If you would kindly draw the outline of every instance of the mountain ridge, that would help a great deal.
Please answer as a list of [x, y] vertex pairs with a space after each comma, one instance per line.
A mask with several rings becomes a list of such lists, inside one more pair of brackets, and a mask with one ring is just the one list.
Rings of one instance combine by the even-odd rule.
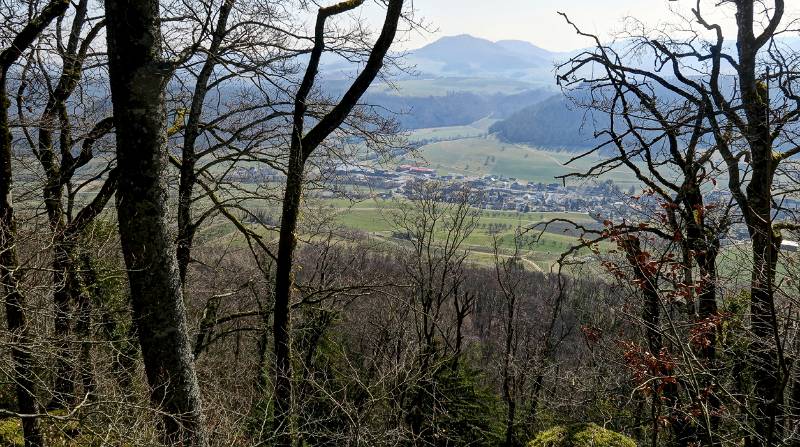
[[466, 34], [444, 36], [428, 44], [407, 53], [408, 59], [418, 67], [422, 73], [445, 75], [458, 75], [484, 77], [503, 75], [542, 81], [542, 75], [551, 70], [556, 59], [565, 54], [551, 51], [537, 46], [531, 42], [520, 40], [504, 40], [494, 41]]

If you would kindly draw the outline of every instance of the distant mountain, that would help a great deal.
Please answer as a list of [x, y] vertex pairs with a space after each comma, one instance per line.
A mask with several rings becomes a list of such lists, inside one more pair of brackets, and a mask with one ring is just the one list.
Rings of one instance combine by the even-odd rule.
[[[419, 49], [411, 52], [411, 57], [441, 63], [445, 71], [459, 71], [473, 69], [494, 72], [532, 68], [538, 68], [549, 64], [547, 51], [533, 52], [519, 44], [497, 43], [468, 35], [460, 35], [456, 36], [444, 37]], [[530, 48], [536, 48], [532, 44]]]
[[536, 59], [537, 58], [544, 60], [549, 64], [552, 63], [553, 59], [567, 54], [569, 53], [552, 52], [534, 45], [528, 41], [518, 40], [501, 40], [494, 43], [496, 45], [522, 58]]
[[434, 74], [450, 76], [495, 77], [507, 77], [552, 83], [553, 76], [551, 72], [554, 62], [562, 53], [551, 52], [524, 41], [514, 40], [503, 40], [496, 42], [464, 34], [460, 35], [443, 37], [430, 44], [409, 52], [407, 61], [417, 66], [418, 70], [424, 74]]
[[[553, 62], [563, 54], [540, 48], [528, 42], [516, 40], [503, 40], [496, 42], [467, 35], [443, 37], [430, 44], [404, 54], [403, 65], [416, 67], [417, 75], [400, 75], [390, 83], [378, 83], [372, 86], [365, 97], [366, 102], [376, 105], [396, 118], [404, 129], [465, 125], [488, 116], [497, 119], [504, 119], [517, 111], [552, 95], [555, 91], [555, 80], [552, 72]], [[324, 90], [333, 96], [341, 95], [359, 66], [338, 56], [330, 54], [324, 60]]]

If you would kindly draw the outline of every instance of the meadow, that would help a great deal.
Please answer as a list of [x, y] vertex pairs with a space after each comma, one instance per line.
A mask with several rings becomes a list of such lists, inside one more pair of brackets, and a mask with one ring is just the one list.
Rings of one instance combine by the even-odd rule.
[[[556, 176], [585, 171], [601, 159], [596, 156], [588, 156], [567, 165], [568, 161], [580, 153], [572, 151], [545, 150], [523, 145], [503, 142], [491, 135], [478, 135], [469, 137], [431, 143], [420, 147], [414, 156], [403, 159], [400, 163], [415, 163], [436, 169], [440, 175], [451, 173], [468, 176], [476, 176], [495, 175], [516, 178], [523, 181], [548, 184], [561, 181]], [[615, 170], [601, 176], [600, 180], [612, 180], [623, 189], [639, 185], [638, 181], [633, 180], [631, 174], [622, 170]], [[459, 126], [459, 128], [421, 129], [420, 134], [412, 133], [412, 139], [416, 134], [430, 138], [436, 135], [455, 135], [462, 136], [472, 129], [478, 129], [477, 127]], [[567, 183], [579, 183], [584, 180], [570, 179]]]
[[[501, 255], [508, 255], [514, 249], [514, 235], [518, 228], [529, 228], [522, 251], [528, 266], [536, 270], [548, 271], [562, 253], [579, 241], [575, 235], [565, 234], [559, 227], [540, 234], [537, 225], [555, 218], [564, 218], [586, 225], [596, 224], [595, 220], [585, 213], [560, 213], [539, 212], [523, 213], [511, 211], [480, 210], [476, 227], [470, 236], [466, 239], [464, 248], [471, 250], [470, 261], [480, 264], [492, 264], [493, 260], [494, 230], [498, 240]], [[389, 200], [371, 199], [355, 203], [339, 199], [327, 199], [319, 202], [333, 214], [333, 221], [344, 228], [355, 229], [385, 240], [391, 240], [396, 229], [393, 216], [397, 211], [397, 202]]]
[[441, 127], [426, 128], [416, 129], [408, 133], [408, 137], [409, 141], [453, 140], [460, 139], [480, 137], [485, 136], [488, 132], [490, 126], [499, 120], [490, 117], [486, 117], [482, 119], [466, 125]]

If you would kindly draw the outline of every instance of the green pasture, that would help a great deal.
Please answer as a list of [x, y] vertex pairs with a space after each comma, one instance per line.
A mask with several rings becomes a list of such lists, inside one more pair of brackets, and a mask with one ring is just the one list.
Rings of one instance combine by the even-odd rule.
[[444, 140], [461, 139], [479, 137], [487, 134], [490, 126], [499, 120], [487, 117], [467, 125], [440, 127], [416, 129], [408, 133], [408, 139], [412, 141], [437, 140]]
[[[567, 165], [565, 164], [578, 153], [573, 152], [543, 150], [523, 145], [502, 142], [492, 136], [482, 136], [430, 143], [418, 149], [416, 156], [420, 160], [406, 159], [401, 162], [421, 161], [426, 165], [437, 170], [440, 174], [453, 173], [469, 176], [499, 175], [536, 183], [550, 183], [557, 182], [557, 176], [575, 172], [582, 172], [601, 160], [597, 157], [587, 157]], [[623, 188], [638, 184], [629, 173], [622, 170], [616, 170], [602, 176], [601, 180], [611, 179]], [[429, 130], [421, 135], [432, 135]]]
[[[490, 231], [490, 227], [496, 230], [501, 254], [507, 255], [514, 249], [514, 235], [518, 227], [533, 228], [538, 224], [557, 218], [569, 219], [585, 225], [593, 224], [594, 220], [585, 213], [552, 213], [542, 212], [522, 213], [507, 211], [481, 210], [476, 227], [470, 236], [466, 239], [464, 248], [470, 249], [473, 253], [471, 257], [473, 261], [481, 263], [493, 262], [493, 244], [494, 236]], [[396, 229], [393, 216], [397, 211], [395, 201], [369, 200], [353, 204], [345, 200], [332, 200], [325, 200], [326, 207], [335, 209], [334, 221], [343, 227], [361, 230], [373, 235], [391, 239]], [[576, 237], [555, 231], [542, 233], [539, 237], [540, 230], [532, 229], [529, 233], [529, 240], [522, 249], [526, 259], [536, 263], [539, 269], [547, 270], [561, 254], [578, 241]]]

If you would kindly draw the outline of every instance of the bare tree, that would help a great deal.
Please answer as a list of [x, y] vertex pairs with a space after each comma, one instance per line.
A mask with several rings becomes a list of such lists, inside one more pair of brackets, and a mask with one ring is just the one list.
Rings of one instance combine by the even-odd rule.
[[516, 417], [517, 409], [516, 390], [518, 382], [516, 375], [513, 371], [518, 344], [516, 340], [517, 322], [519, 318], [519, 298], [521, 282], [524, 278], [518, 273], [524, 269], [520, 255], [520, 243], [519, 232], [515, 233], [513, 253], [508, 258], [502, 258], [500, 252], [500, 242], [496, 234], [493, 239], [496, 279], [505, 302], [505, 324], [504, 357], [502, 363], [502, 393], [507, 409], [506, 417], [505, 446], [510, 447], [516, 444]]
[[[96, 118], [104, 111], [96, 111], [104, 96], [74, 94], [78, 88], [90, 90], [98, 88], [91, 81], [84, 79], [85, 71], [91, 76], [103, 62], [93, 46], [104, 25], [102, 18], [89, 17], [90, 1], [84, 0], [74, 5], [70, 23], [64, 24], [65, 16], [59, 16], [56, 25], [60, 31], [53, 36], [43, 37], [37, 50], [31, 53], [22, 73], [16, 99], [19, 125], [32, 152], [39, 161], [44, 173], [42, 193], [52, 235], [53, 298], [55, 307], [55, 335], [61, 345], [56, 368], [54, 394], [50, 407], [58, 407], [75, 403], [76, 397], [74, 391], [77, 373], [69, 348], [74, 321], [73, 309], [80, 303], [88, 305], [89, 299], [81, 299], [83, 285], [80, 276], [80, 236], [86, 228], [103, 209], [115, 192], [117, 176], [113, 169], [113, 158], [105, 163], [96, 156], [95, 150], [99, 142], [113, 127], [113, 119], [109, 117]], [[106, 178], [95, 198], [85, 205], [75, 200], [94, 180]], [[80, 116], [72, 111], [78, 103], [87, 111]], [[39, 120], [26, 116], [34, 111], [40, 113]], [[86, 166], [93, 161], [98, 161], [97, 168]], [[44, 92], [40, 101], [33, 92]], [[62, 38], [61, 28], [69, 29]]]
[[[464, 313], [473, 310], [466, 302], [472, 299], [462, 296], [467, 292], [464, 287], [464, 267], [469, 251], [464, 242], [476, 228], [480, 211], [472, 206], [478, 203], [478, 193], [466, 188], [445, 185], [435, 181], [418, 181], [407, 186], [410, 200], [406, 203], [397, 203], [397, 210], [391, 217], [398, 236], [408, 239], [409, 247], [400, 247], [406, 273], [412, 284], [412, 298], [409, 304], [414, 309], [424, 370], [440, 357], [451, 355], [457, 357], [460, 352], [463, 337], [459, 336], [465, 317]], [[455, 322], [447, 315], [447, 311], [455, 311]]]
[[458, 185], [447, 185], [434, 181], [420, 180], [406, 186], [409, 199], [407, 203], [398, 203], [396, 212], [391, 216], [397, 236], [403, 239], [399, 254], [410, 288], [408, 292], [408, 305], [413, 313], [418, 349], [416, 360], [421, 376], [405, 390], [404, 409], [412, 436], [423, 443], [438, 435], [431, 432], [439, 410], [430, 407], [431, 399], [436, 399], [434, 390], [436, 386], [435, 372], [443, 368], [457, 369], [462, 350], [464, 322], [474, 309], [475, 291], [466, 288], [466, 259], [470, 252], [465, 242], [477, 226], [480, 210], [474, 207], [478, 200], [478, 193]]
[[15, 218], [12, 203], [12, 165], [13, 139], [9, 122], [8, 109], [11, 105], [7, 91], [9, 72], [23, 54], [54, 19], [64, 13], [69, 5], [67, 1], [51, 0], [38, 12], [32, 7], [27, 9], [26, 20], [21, 28], [12, 32], [11, 39], [3, 44], [3, 48], [0, 54], [0, 276], [5, 292], [6, 317], [9, 331], [12, 335], [12, 356], [19, 408], [23, 416], [23, 427], [26, 446], [41, 446], [43, 441], [36, 417], [39, 411], [31, 366], [31, 348], [26, 346], [29, 330], [25, 308], [25, 296], [19, 285]]
[[[647, 57], [655, 62], [654, 69], [644, 69], [627, 61], [613, 45], [603, 45], [593, 36], [595, 47], [576, 56], [562, 73], [562, 80], [573, 85], [609, 82], [605, 87], [615, 95], [612, 100], [621, 120], [636, 120], [643, 115], [651, 124], [647, 132], [632, 132], [630, 122], [613, 122], [607, 126], [612, 144], [621, 147], [638, 147], [640, 159], [649, 167], [649, 176], [657, 176], [659, 185], [646, 184], [660, 195], [665, 184], [679, 202], [667, 201], [681, 207], [686, 229], [683, 242], [696, 260], [702, 276], [698, 297], [701, 319], [715, 314], [714, 266], [719, 237], [709, 239], [704, 234], [702, 215], [709, 210], [702, 200], [702, 184], [714, 175], [717, 155], [723, 160], [730, 194], [747, 228], [752, 246], [752, 275], [750, 287], [750, 317], [752, 321], [752, 337], [748, 365], [753, 374], [755, 385], [752, 413], [752, 433], [747, 436], [747, 445], [774, 445], [782, 436], [783, 401], [789, 367], [783, 352], [775, 299], [777, 264], [781, 239], [779, 230], [792, 224], [774, 221], [782, 192], [776, 191], [775, 174], [799, 149], [793, 137], [798, 108], [796, 89], [796, 57], [787, 51], [780, 40], [781, 35], [793, 28], [795, 22], [784, 16], [785, 6], [782, 0], [764, 3], [743, 0], [718, 3], [714, 9], [733, 12], [736, 18], [735, 47], [732, 51], [725, 40], [723, 26], [710, 21], [698, 2], [687, 17], [677, 16], [679, 21], [671, 34], [661, 30], [648, 31], [638, 24], [628, 34], [627, 51]], [[668, 154], [667, 163], [676, 165], [683, 173], [682, 183], [671, 183], [669, 178], [657, 174], [661, 168], [648, 154], [655, 142]], [[633, 170], [637, 167], [616, 156], [605, 168], [625, 164]], [[702, 355], [713, 361], [714, 354], [712, 341]], [[589, 73], [590, 67], [602, 67], [599, 77]], [[663, 98], [674, 98], [668, 104]]]
[[306, 102], [315, 82], [321, 57], [325, 47], [325, 23], [328, 18], [354, 9], [362, 4], [364, 0], [352, 0], [319, 9], [315, 27], [314, 46], [302, 81], [294, 99], [293, 126], [282, 211], [276, 267], [275, 304], [273, 320], [273, 331], [276, 367], [275, 398], [275, 427], [279, 431], [276, 446], [292, 446], [291, 414], [292, 398], [290, 335], [289, 331], [293, 257], [296, 243], [295, 233], [303, 189], [303, 179], [306, 162], [319, 145], [341, 125], [378, 74], [395, 36], [403, 7], [403, 0], [390, 0], [381, 32], [374, 45], [366, 64], [337, 104], [316, 123], [312, 129], [305, 132]]
[[[220, 213], [250, 240], [257, 240], [259, 236], [236, 218], [239, 212], [249, 216], [252, 210], [241, 204], [250, 200], [279, 201], [277, 188], [270, 189], [265, 175], [256, 175], [251, 179], [231, 178], [257, 164], [259, 173], [267, 172], [281, 173], [285, 164], [278, 146], [284, 142], [292, 113], [288, 90], [294, 83], [295, 65], [292, 60], [306, 49], [292, 49], [289, 40], [297, 33], [287, 24], [293, 17], [280, 11], [286, 7], [271, 3], [254, 3], [226, 1], [216, 8], [201, 2], [185, 4], [191, 14], [179, 10], [172, 13], [177, 16], [191, 16], [198, 22], [195, 26], [201, 29], [208, 22], [209, 32], [199, 35], [197, 54], [188, 60], [175, 72], [172, 83], [176, 85], [170, 103], [181, 122], [174, 138], [175, 144], [180, 146], [180, 156], [172, 159], [179, 171], [177, 215], [178, 223], [178, 263], [181, 279], [185, 283], [195, 236], [202, 225]], [[243, 179], [257, 185], [252, 192], [239, 184]], [[263, 243], [256, 242], [260, 249], [273, 256]]]
[[158, 1], [137, 2], [110, 0], [105, 2], [106, 13], [111, 91], [116, 126], [117, 162], [120, 177], [117, 195], [117, 209], [122, 249], [128, 271], [134, 320], [141, 347], [153, 405], [163, 411], [163, 440], [165, 444], [207, 445], [200, 394], [187, 328], [186, 314], [175, 254], [175, 246], [169, 235], [166, 204], [167, 194], [165, 171], [168, 165], [166, 116], [163, 90], [178, 61], [163, 60]]

